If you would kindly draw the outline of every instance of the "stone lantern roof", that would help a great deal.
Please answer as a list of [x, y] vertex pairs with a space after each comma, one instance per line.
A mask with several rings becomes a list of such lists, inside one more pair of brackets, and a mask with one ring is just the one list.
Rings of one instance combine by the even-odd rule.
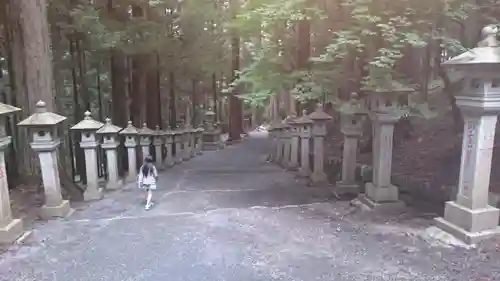
[[142, 128], [139, 129], [138, 134], [142, 136], [152, 136], [156, 135], [156, 132], [153, 130], [148, 128], [146, 123], [143, 123], [143, 124]]
[[119, 132], [119, 134], [124, 135], [138, 135], [139, 131], [138, 130], [134, 125], [133, 127], [132, 121], [128, 121], [127, 126], [127, 127]]
[[294, 121], [296, 122], [294, 123], [301, 124], [312, 124], [313, 122], [313, 121], [307, 114], [307, 110], [303, 110], [302, 112], [302, 116]]
[[451, 67], [456, 69], [460, 69], [464, 70], [476, 66], [481, 65], [484, 67], [495, 65], [498, 66], [500, 65], [500, 43], [497, 38], [498, 28], [494, 26], [490, 25], [483, 28], [481, 33], [483, 40], [478, 43], [476, 47], [447, 61], [443, 63], [443, 66]]
[[104, 126], [104, 123], [98, 121], [93, 119], [91, 116], [91, 111], [87, 111], [83, 114], [85, 115], [84, 119], [72, 127], [71, 126], [71, 130], [89, 130], [87, 131], [97, 130]]
[[36, 105], [35, 113], [30, 116], [17, 124], [20, 126], [35, 127], [41, 127], [54, 126], [66, 120], [66, 117], [57, 114], [52, 112], [47, 112], [46, 103], [42, 101], [38, 101]]
[[113, 125], [110, 118], [107, 118], [106, 117], [104, 126], [103, 126], [95, 133], [100, 134], [116, 134], [120, 132], [123, 128]]
[[292, 125], [296, 123], [297, 117], [294, 112], [293, 114], [292, 112], [292, 114], [286, 117], [284, 121], [286, 121], [284, 122], [290, 125]]
[[0, 115], [8, 115], [12, 114], [21, 110], [21, 109], [8, 104], [0, 103]]
[[318, 103], [314, 112], [310, 114], [309, 113], [309, 118], [313, 120], [314, 121], [319, 120], [317, 121], [325, 120], [323, 121], [331, 120], [332, 118], [332, 117], [323, 111], [323, 109], [322, 104], [320, 104]]
[[215, 112], [211, 110], [209, 110], [205, 112], [205, 116], [214, 116], [215, 114]]

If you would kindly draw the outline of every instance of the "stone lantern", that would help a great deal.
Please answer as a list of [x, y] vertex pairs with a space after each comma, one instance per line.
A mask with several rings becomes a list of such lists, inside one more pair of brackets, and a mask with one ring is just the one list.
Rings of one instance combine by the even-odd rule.
[[282, 160], [283, 158], [284, 144], [283, 133], [284, 127], [282, 123], [282, 122], [277, 121], [274, 125], [274, 129], [276, 138], [276, 145], [275, 147], [276, 149], [274, 161], [279, 164]]
[[359, 194], [359, 186], [356, 182], [356, 170], [358, 147], [359, 140], [362, 136], [363, 130], [363, 117], [366, 112], [362, 106], [357, 101], [351, 104], [347, 104], [341, 108], [341, 130], [344, 135], [342, 163], [342, 170], [341, 181], [337, 182], [335, 188], [336, 193], [340, 195], [347, 194]]
[[157, 125], [155, 129], [155, 133], [154, 137], [153, 144], [155, 148], [155, 157], [156, 165], [159, 170], [163, 170], [164, 169], [163, 156], [163, 140], [165, 133], [161, 130], [159, 125]]
[[23, 221], [20, 219], [12, 219], [12, 213], [8, 185], [5, 161], [5, 152], [8, 148], [11, 142], [11, 137], [6, 134], [5, 124], [7, 120], [7, 116], [11, 115], [21, 110], [22, 109], [6, 104], [0, 103], [0, 243], [12, 243], [22, 236], [24, 232]]
[[274, 122], [267, 128], [269, 139], [270, 137], [271, 143], [271, 149], [268, 158], [269, 162], [274, 162], [276, 158], [277, 134], [276, 135], [277, 130], [275, 127], [275, 122]]
[[322, 104], [317, 104], [315, 111], [313, 113], [309, 114], [309, 118], [313, 121], [312, 132], [313, 142], [314, 156], [313, 171], [310, 177], [312, 184], [321, 184], [327, 182], [327, 176], [324, 171], [324, 140], [327, 133], [326, 127], [326, 123], [332, 119], [332, 117], [324, 112]]
[[139, 143], [142, 149], [141, 148], [142, 154], [142, 159], [144, 159], [148, 156], [152, 156], [150, 151], [150, 147], [152, 143], [151, 138], [155, 135], [155, 131], [152, 130], [148, 128], [146, 123], [143, 123], [143, 127], [139, 129], [138, 134], [140, 138], [140, 142]]
[[197, 155], [196, 148], [196, 144], [197, 144], [196, 140], [197, 132], [197, 128], [192, 127], [190, 126], [189, 128], [190, 132], [189, 136], [190, 150], [190, 157], [192, 158], [196, 156]]
[[195, 151], [197, 155], [202, 155], [203, 153], [203, 135], [204, 129], [201, 127], [199, 127], [195, 129], [196, 140], [195, 141]]
[[467, 243], [475, 243], [484, 239], [500, 233], [499, 222], [500, 210], [488, 204], [488, 192], [490, 180], [491, 166], [497, 117], [500, 112], [500, 44], [498, 40], [498, 29], [493, 26], [488, 26], [482, 29], [482, 40], [477, 47], [449, 60], [443, 64], [444, 67], [461, 72], [465, 77], [465, 86], [462, 92], [455, 96], [457, 105], [460, 109], [464, 119], [464, 127], [460, 175], [458, 185], [458, 193], [455, 201], [446, 202], [444, 217], [435, 219], [437, 226], [463, 240]]
[[302, 177], [310, 177], [311, 173], [310, 168], [309, 158], [310, 152], [310, 139], [312, 136], [312, 128], [313, 120], [307, 115], [307, 111], [303, 109], [302, 116], [295, 121], [295, 122], [299, 128], [300, 144], [301, 152], [300, 150], [301, 155], [300, 160], [300, 168], [298, 174]]
[[282, 122], [282, 136], [283, 148], [283, 152], [280, 164], [286, 169], [289, 165], [290, 161], [291, 149], [291, 126], [289, 123], [291, 120], [291, 116], [287, 116]]
[[84, 195], [84, 200], [87, 201], [102, 199], [103, 196], [102, 191], [99, 186], [98, 167], [97, 150], [99, 143], [96, 136], [96, 131], [105, 125], [103, 123], [92, 119], [90, 112], [86, 110], [84, 119], [72, 127], [71, 130], [80, 131], [81, 135], [80, 147], [84, 150], [85, 156], [85, 163], [87, 183]]
[[137, 180], [137, 144], [138, 146], [137, 138], [139, 132], [137, 128], [133, 126], [132, 121], [128, 121], [127, 127], [118, 133], [124, 136], [125, 140], [124, 144], [127, 149], [128, 163], [128, 173], [126, 181], [130, 183]]
[[402, 106], [399, 101], [403, 98], [407, 98], [409, 94], [413, 93], [414, 89], [405, 87], [394, 83], [393, 85], [386, 88], [365, 91], [367, 95], [365, 102], [372, 123], [373, 147], [373, 181], [365, 185], [365, 194], [359, 196], [360, 201], [371, 208], [376, 208], [391, 211], [399, 210], [404, 207], [404, 202], [399, 199], [399, 190], [397, 186], [391, 184], [392, 159], [394, 126], [403, 114]]
[[45, 203], [41, 208], [40, 217], [47, 219], [57, 217], [65, 217], [71, 214], [72, 210], [68, 200], [63, 200], [61, 189], [58, 165], [57, 149], [61, 143], [57, 133], [57, 125], [66, 120], [66, 117], [47, 111], [45, 102], [39, 101], [36, 105], [35, 113], [22, 121], [18, 125], [23, 127], [27, 127], [32, 133], [33, 139], [30, 144], [32, 149], [38, 154], [43, 182], [45, 199]]
[[180, 125], [175, 131], [174, 129], [174, 135], [175, 151], [175, 155], [174, 160], [175, 158], [175, 163], [178, 164], [183, 162], [183, 146], [183, 130]]
[[184, 146], [183, 153], [183, 160], [186, 161], [190, 160], [192, 157], [192, 153], [193, 149], [191, 145], [192, 144], [191, 139], [193, 129], [189, 123], [187, 123], [183, 131], [183, 138], [182, 136], [183, 144], [183, 148]]
[[290, 126], [289, 133], [289, 138], [290, 154], [289, 161], [287, 167], [290, 170], [297, 170], [299, 167], [299, 156], [300, 134], [300, 128], [299, 124], [296, 123], [297, 119], [296, 115], [294, 113], [287, 121], [288, 125]]
[[171, 167], [175, 165], [175, 161], [173, 157], [174, 137], [175, 134], [174, 131], [170, 130], [166, 130], [164, 135], [165, 137], [165, 143], [167, 151], [166, 157], [164, 162], [166, 166]]
[[115, 190], [121, 188], [123, 184], [122, 180], [119, 179], [118, 170], [118, 160], [117, 149], [120, 143], [117, 139], [119, 133], [123, 128], [113, 125], [110, 118], [106, 118], [104, 126], [97, 130], [96, 134], [101, 135], [103, 140], [102, 139], [101, 147], [105, 150], [108, 175], [108, 180], [106, 186], [106, 190]]
[[215, 114], [212, 110], [208, 110], [205, 114], [205, 126], [203, 134], [203, 150], [217, 150], [221, 148], [222, 147], [221, 142], [220, 129], [216, 127], [214, 117], [215, 119]]

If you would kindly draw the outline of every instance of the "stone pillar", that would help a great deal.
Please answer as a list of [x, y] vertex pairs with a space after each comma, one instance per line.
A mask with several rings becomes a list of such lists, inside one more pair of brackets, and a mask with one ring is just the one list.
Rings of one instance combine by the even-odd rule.
[[29, 128], [33, 131], [33, 140], [30, 144], [32, 148], [38, 155], [40, 161], [40, 165], [45, 196], [45, 203], [41, 208], [40, 217], [47, 219], [58, 217], [65, 217], [71, 214], [73, 210], [70, 207], [69, 201], [62, 199], [61, 189], [58, 165], [57, 150], [60, 144], [60, 140], [57, 136], [57, 125], [63, 122], [66, 118], [51, 112], [47, 112], [46, 105], [43, 101], [39, 101], [36, 105], [36, 113], [21, 122], [17, 125]]
[[399, 116], [395, 116], [387, 113], [381, 113], [375, 112], [371, 114], [373, 130], [373, 182], [366, 184], [365, 191], [366, 194], [360, 196], [361, 201], [371, 208], [378, 208], [388, 210], [398, 210], [404, 206], [404, 202], [399, 200], [399, 188], [391, 184], [392, 157], [394, 124], [399, 120]]
[[166, 145], [167, 153], [165, 161], [165, 165], [169, 167], [171, 167], [175, 165], [175, 161], [173, 157], [174, 136], [174, 132], [169, 130], [167, 130], [165, 136], [166, 140], [165, 141]]
[[184, 130], [182, 140], [183, 138], [183, 145], [184, 149], [183, 152], [183, 156], [182, 156], [184, 161], [187, 161], [191, 159], [191, 153], [192, 149], [191, 144], [191, 129], [189, 126]]
[[282, 143], [283, 148], [283, 152], [281, 160], [281, 164], [284, 168], [288, 167], [290, 162], [291, 144], [291, 129], [290, 125], [285, 122], [287, 121], [284, 121], [283, 126], [282, 135], [283, 145]]
[[307, 114], [306, 110], [304, 110], [301, 117], [296, 122], [300, 129], [299, 129], [301, 157], [300, 158], [300, 167], [298, 175], [302, 177], [310, 177], [311, 173], [309, 160], [310, 148], [311, 129], [313, 122]]
[[[470, 244], [478, 242], [495, 234], [500, 234], [500, 229], [498, 226], [500, 213], [499, 209], [489, 205], [488, 200], [492, 157], [497, 119], [496, 112], [477, 112], [462, 108], [462, 113], [464, 117], [464, 129], [459, 182], [458, 183], [458, 194], [455, 201], [446, 202], [445, 207], [444, 217], [435, 220], [438, 227], [454, 235]], [[457, 101], [461, 99], [458, 97]]]
[[157, 124], [154, 137], [153, 144], [155, 147], [155, 154], [156, 166], [159, 170], [163, 170], [164, 168], [163, 155], [163, 134], [165, 134], [161, 131], [159, 126]]
[[117, 147], [119, 146], [119, 142], [116, 139], [117, 135], [122, 128], [113, 125], [110, 118], [106, 118], [104, 126], [99, 129], [96, 133], [103, 136], [103, 140], [101, 146], [105, 150], [106, 156], [108, 179], [106, 186], [106, 190], [114, 190], [119, 189], [123, 187], [123, 183], [118, 174], [118, 166]]
[[196, 153], [196, 129], [192, 127], [190, 127], [188, 136], [189, 138], [189, 156], [190, 158], [194, 158], [197, 154]]
[[97, 150], [99, 146], [99, 143], [96, 137], [96, 131], [105, 125], [104, 124], [93, 119], [90, 112], [86, 110], [84, 119], [70, 129], [81, 132], [81, 137], [80, 146], [84, 151], [85, 158], [86, 176], [87, 180], [84, 195], [84, 201], [100, 200], [103, 196], [102, 190], [99, 185], [98, 167]]
[[277, 144], [277, 129], [275, 128], [276, 124], [274, 121], [269, 127], [267, 130], [268, 132], [268, 137], [270, 138], [271, 142], [271, 148], [269, 153], [268, 160], [269, 162], [273, 162], [276, 160]]
[[204, 129], [200, 127], [196, 129], [196, 154], [201, 155], [203, 154], [203, 135]]
[[297, 170], [299, 167], [299, 155], [300, 133], [300, 129], [299, 124], [296, 123], [296, 117], [293, 117], [293, 118], [289, 123], [291, 127], [290, 130], [290, 160], [288, 165], [288, 169], [293, 170]]
[[137, 148], [138, 142], [137, 144], [138, 129], [133, 126], [131, 121], [128, 121], [128, 125], [124, 130], [120, 131], [120, 135], [125, 135], [125, 140], [124, 144], [127, 149], [128, 161], [128, 173], [126, 181], [129, 183], [137, 181]]
[[175, 163], [178, 164], [183, 162], [183, 158], [182, 141], [182, 131], [179, 129], [175, 131], [174, 139], [175, 145]]
[[23, 221], [20, 219], [12, 219], [12, 213], [8, 185], [5, 161], [5, 151], [11, 142], [11, 137], [6, 135], [5, 126], [6, 116], [14, 113], [21, 110], [20, 109], [6, 104], [0, 103], [0, 243], [4, 243], [9, 244], [15, 242], [24, 232]]
[[312, 131], [314, 155], [313, 171], [310, 177], [312, 184], [327, 184], [327, 176], [324, 171], [324, 140], [327, 132], [326, 129], [326, 123], [333, 118], [324, 112], [321, 104], [318, 104], [315, 111], [309, 115], [309, 118], [312, 119], [313, 123]]
[[280, 123], [275, 126], [276, 140], [276, 154], [275, 161], [276, 163], [280, 163], [282, 161], [283, 155], [283, 143], [284, 145], [283, 136], [283, 127], [281, 123]]
[[359, 194], [359, 186], [356, 182], [356, 168], [357, 160], [358, 142], [362, 135], [362, 127], [361, 116], [352, 114], [343, 114], [341, 117], [341, 128], [344, 138], [342, 164], [342, 172], [341, 181], [336, 183], [335, 191], [340, 195], [347, 194]]

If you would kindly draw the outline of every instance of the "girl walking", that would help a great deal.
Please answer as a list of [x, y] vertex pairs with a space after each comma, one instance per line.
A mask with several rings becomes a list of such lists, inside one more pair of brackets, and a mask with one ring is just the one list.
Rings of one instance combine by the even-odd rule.
[[138, 185], [140, 189], [144, 189], [147, 193], [147, 197], [146, 202], [145, 209], [148, 210], [152, 207], [153, 203], [152, 202], [153, 190], [156, 190], [156, 183], [158, 176], [157, 170], [153, 163], [153, 160], [151, 156], [147, 156], [144, 160], [144, 164], [140, 168], [138, 179]]

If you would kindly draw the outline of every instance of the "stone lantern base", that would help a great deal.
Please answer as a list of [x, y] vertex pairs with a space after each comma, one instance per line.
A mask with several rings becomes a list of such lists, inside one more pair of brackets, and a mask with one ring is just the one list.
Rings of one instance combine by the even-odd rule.
[[489, 238], [500, 233], [499, 220], [500, 210], [491, 206], [485, 208], [473, 210], [460, 205], [452, 201], [448, 201], [445, 206], [444, 218], [435, 218], [435, 222], [436, 226], [469, 244], [473, 244]]
[[74, 211], [75, 210], [71, 209], [70, 204], [68, 200], [62, 200], [61, 204], [57, 206], [53, 206], [43, 205], [40, 210], [40, 217], [44, 219], [47, 219], [67, 217], [71, 215]]
[[6, 244], [10, 244], [14, 242], [20, 237], [24, 234], [24, 230], [23, 223], [21, 219], [12, 219], [12, 221], [8, 224], [3, 227], [0, 228], [0, 243]]
[[218, 150], [224, 148], [219, 132], [215, 131], [213, 132], [209, 132], [205, 131], [203, 134], [203, 150], [211, 151], [212, 150]]
[[339, 195], [348, 195], [346, 194], [358, 195], [360, 192], [360, 188], [359, 184], [353, 184], [345, 183], [341, 181], [338, 181], [335, 186], [334, 188], [335, 192]]
[[372, 209], [383, 211], [400, 211], [406, 207], [404, 202], [399, 199], [399, 191], [397, 186], [392, 185], [392, 184], [386, 187], [378, 187], [371, 183], [367, 183], [365, 186], [365, 194], [360, 194], [358, 197], [359, 201], [368, 207]]

